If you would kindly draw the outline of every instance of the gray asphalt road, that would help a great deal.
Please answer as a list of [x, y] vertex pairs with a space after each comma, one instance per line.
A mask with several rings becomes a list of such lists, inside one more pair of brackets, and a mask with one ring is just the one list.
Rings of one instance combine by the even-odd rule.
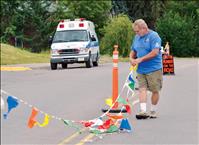
[[[117, 133], [105, 135], [101, 138], [94, 136], [87, 142], [81, 142], [82, 139], [87, 139], [89, 134], [87, 130], [81, 134], [75, 135], [73, 134], [77, 131], [74, 128], [66, 126], [60, 120], [52, 119], [47, 127], [43, 128], [35, 127], [30, 130], [27, 126], [27, 122], [31, 112], [31, 108], [26, 105], [21, 104], [9, 114], [7, 121], [2, 118], [4, 110], [1, 113], [1, 144], [74, 144], [198, 144], [199, 134], [198, 135], [199, 125], [198, 101], [199, 77], [199, 63], [198, 59], [183, 59], [175, 58], [175, 76], [164, 76], [164, 84], [159, 105], [159, 118], [155, 119], [141, 120], [136, 120], [134, 116], [138, 109], [138, 105], [136, 104], [133, 109], [133, 114], [128, 117], [133, 129], [131, 133]], [[87, 120], [92, 119], [102, 114], [101, 109], [106, 107], [105, 103], [105, 99], [111, 96], [112, 88], [112, 64], [105, 64], [89, 69], [80, 64], [74, 65], [70, 65], [69, 68], [64, 70], [60, 68], [54, 71], [50, 70], [49, 64], [32, 64], [28, 65], [18, 65], [21, 66], [27, 66], [32, 68], [32, 71], [23, 71], [13, 72], [1, 71], [1, 89], [25, 101], [43, 111], [50, 114], [64, 119], [75, 120]], [[129, 71], [129, 63], [119, 63], [119, 88], [121, 89]], [[42, 122], [43, 115], [39, 115], [38, 119]], [[4, 94], [2, 99], [6, 100], [6, 96]]]

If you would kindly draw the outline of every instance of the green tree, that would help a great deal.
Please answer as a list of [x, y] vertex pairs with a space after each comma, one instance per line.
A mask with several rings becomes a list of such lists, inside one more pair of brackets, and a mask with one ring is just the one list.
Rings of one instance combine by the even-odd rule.
[[4, 40], [4, 42], [9, 42], [11, 39], [17, 46], [22, 47], [31, 48], [31, 51], [36, 52], [40, 52], [44, 48], [48, 48], [48, 40], [49, 36], [53, 34], [59, 21], [62, 19], [71, 19], [83, 17], [94, 22], [96, 27], [97, 32], [101, 32], [100, 34], [102, 35], [102, 33], [100, 30], [109, 18], [109, 14], [111, 7], [111, 1], [97, 1], [93, 2], [92, 0], [84, 1], [78, 1], [68, 0], [64, 1], [60, 0], [40, 0], [36, 1], [30, 0], [1, 0], [1, 40]]
[[150, 28], [155, 29], [155, 25], [157, 18], [158, 18], [163, 14], [165, 6], [167, 3], [167, 1], [165, 0], [140, 0], [142, 1], [134, 0], [123, 0], [125, 1], [117, 0], [113, 0], [112, 5], [113, 3], [113, 6], [112, 13], [117, 15], [118, 14], [123, 13], [128, 15], [130, 19], [135, 20], [141, 18], [145, 20], [149, 26]]
[[67, 14], [71, 19], [80, 18], [85, 18], [94, 22], [95, 24], [96, 30], [99, 35], [102, 36], [102, 34], [100, 30], [107, 21], [109, 19], [110, 11], [112, 6], [111, 5], [111, 0], [101, 1], [96, 1], [90, 0], [82, 1], [66, 0], [62, 2], [60, 3], [62, 3], [66, 6], [67, 10], [66, 9]]
[[20, 16], [22, 18], [22, 22], [19, 23], [24, 25], [23, 26], [22, 31], [23, 29], [23, 40], [28, 43], [31, 48], [31, 51], [36, 52], [40, 52], [42, 48], [47, 48], [48, 46], [48, 39], [58, 22], [57, 18], [55, 18], [55, 12], [51, 12], [50, 10], [53, 3], [52, 1], [37, 1], [27, 0], [25, 4], [23, 6], [23, 10], [21, 15], [17, 15]]
[[[10, 1], [3, 0], [1, 4], [1, 17], [2, 15], [1, 28], [1, 40], [8, 42], [10, 39], [15, 41], [15, 45], [17, 45], [21, 47], [31, 48], [31, 51], [36, 52], [40, 52], [42, 48], [47, 48], [48, 46], [48, 36], [51, 35], [54, 30], [56, 25], [57, 25], [59, 17], [57, 17], [56, 12], [57, 11], [53, 10], [53, 6], [56, 7], [55, 2], [53, 1], [47, 0], [49, 1], [44, 0], [36, 1], [28, 0], [20, 1], [22, 0]], [[10, 9], [11, 13], [8, 13]]]
[[199, 12], [198, 14], [199, 8], [199, 1], [180, 1], [182, 2], [174, 1], [169, 1], [168, 6], [167, 4], [165, 15], [158, 20], [157, 23], [157, 30], [160, 34], [163, 40], [164, 45], [168, 40], [170, 43], [171, 49], [171, 53], [176, 56], [199, 56], [199, 22], [198, 24], [199, 18]]
[[15, 15], [18, 7], [20, 5], [20, 1], [18, 0], [9, 0], [11, 1], [5, 0], [1, 0], [0, 3], [0, 7], [1, 11], [0, 9], [1, 26], [0, 37], [1, 35], [1, 42], [5, 42], [8, 41], [10, 36], [15, 35], [15, 32], [16, 26], [13, 25], [12, 22], [13, 15]]
[[132, 23], [129, 19], [128, 16], [124, 15], [120, 15], [113, 17], [113, 18], [109, 23], [104, 29], [104, 33], [105, 33], [100, 44], [101, 52], [103, 54], [107, 54], [112, 55], [113, 50], [113, 46], [116, 44], [120, 45], [119, 46], [119, 52], [120, 56], [121, 56], [125, 57], [129, 55], [131, 43], [132, 43], [133, 34], [132, 29]]

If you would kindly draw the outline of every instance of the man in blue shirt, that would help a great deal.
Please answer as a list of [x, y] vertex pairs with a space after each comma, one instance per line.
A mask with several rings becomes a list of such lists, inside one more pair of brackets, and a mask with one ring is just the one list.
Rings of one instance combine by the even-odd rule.
[[[136, 116], [137, 119], [156, 118], [157, 106], [159, 99], [159, 91], [161, 90], [162, 86], [162, 55], [160, 50], [161, 48], [161, 39], [158, 34], [158, 33], [154, 31], [149, 29], [146, 23], [143, 19], [137, 19], [133, 24], [133, 29], [136, 34], [131, 47], [130, 58], [130, 62], [133, 66], [138, 65], [137, 73], [137, 77], [139, 86], [139, 93], [140, 111]], [[152, 92], [151, 101], [151, 109], [150, 114], [148, 114], [146, 109], [147, 97], [147, 90], [151, 91]]]

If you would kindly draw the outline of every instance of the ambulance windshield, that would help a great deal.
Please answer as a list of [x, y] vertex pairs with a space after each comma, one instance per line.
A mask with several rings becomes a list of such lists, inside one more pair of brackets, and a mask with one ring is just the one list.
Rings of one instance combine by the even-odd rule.
[[56, 32], [53, 39], [53, 43], [64, 42], [73, 42], [84, 41], [88, 41], [88, 35], [86, 30], [67, 30], [65, 31], [56, 31]]

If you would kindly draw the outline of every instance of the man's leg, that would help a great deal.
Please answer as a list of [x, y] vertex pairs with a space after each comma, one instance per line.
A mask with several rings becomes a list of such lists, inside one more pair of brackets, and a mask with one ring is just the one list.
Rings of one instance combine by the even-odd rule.
[[157, 116], [156, 111], [157, 113], [157, 106], [159, 99], [159, 92], [157, 91], [153, 92], [152, 91], [151, 104], [150, 117], [152, 118], [156, 118]]
[[140, 111], [137, 115], [136, 113], [136, 118], [139, 119], [145, 119], [149, 117], [149, 116], [146, 112], [146, 107], [147, 109], [146, 105], [147, 99], [147, 83], [148, 85], [146, 78], [146, 76], [141, 74], [138, 74], [138, 75], [137, 79], [138, 77], [139, 87], [139, 97], [140, 107]]
[[159, 100], [159, 92], [157, 91], [153, 92], [152, 93], [151, 101], [152, 105], [157, 105], [157, 104]]
[[142, 112], [146, 112], [146, 108], [147, 98], [147, 89], [143, 87], [141, 88], [139, 88], [139, 94], [140, 108], [141, 113]]
[[150, 115], [151, 113], [150, 117], [152, 118], [156, 118], [157, 117], [156, 112], [157, 114], [157, 107], [159, 100], [160, 95], [159, 94], [160, 89], [161, 91], [162, 85], [162, 74], [161, 70], [154, 72], [147, 77], [149, 84], [149, 89], [152, 93], [151, 100], [151, 108]]

